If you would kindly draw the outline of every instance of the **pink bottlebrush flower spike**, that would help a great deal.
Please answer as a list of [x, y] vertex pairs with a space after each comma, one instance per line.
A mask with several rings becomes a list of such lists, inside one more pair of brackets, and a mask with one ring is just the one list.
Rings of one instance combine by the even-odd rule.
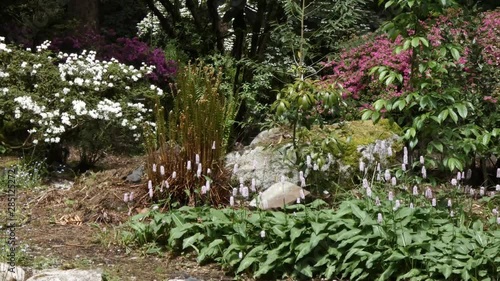
[[360, 159], [359, 166], [359, 170], [360, 172], [364, 172], [365, 168], [365, 163], [361, 160]]
[[382, 213], [378, 213], [377, 217], [377, 221], [380, 225], [381, 223], [382, 225], [383, 219]]

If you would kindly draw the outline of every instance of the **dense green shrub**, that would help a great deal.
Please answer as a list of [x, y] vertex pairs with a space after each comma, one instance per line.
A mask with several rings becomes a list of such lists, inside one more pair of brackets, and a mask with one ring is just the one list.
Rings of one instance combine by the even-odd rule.
[[[480, 39], [484, 38], [499, 38], [500, 34], [493, 27], [495, 22], [489, 14], [497, 14], [497, 11], [487, 13], [478, 19], [474, 18], [470, 23], [461, 10], [446, 9], [449, 1], [444, 1], [440, 4], [433, 4], [433, 14], [426, 7], [426, 1], [419, 1], [413, 5], [403, 2], [387, 1], [386, 6], [400, 8], [403, 12], [385, 26], [388, 35], [395, 42], [375, 51], [372, 47], [368, 52], [373, 52], [373, 58], [364, 56], [352, 62], [364, 61], [361, 67], [354, 67], [350, 71], [360, 71], [359, 75], [350, 76], [347, 72], [342, 72], [344, 78], [354, 80], [365, 77], [365, 82], [361, 80], [354, 82], [355, 90], [361, 93], [374, 95], [378, 100], [364, 111], [363, 118], [377, 121], [381, 118], [387, 118], [401, 126], [404, 131], [404, 138], [416, 155], [425, 155], [431, 169], [447, 169], [451, 171], [462, 171], [469, 165], [474, 165], [477, 157], [481, 158], [483, 173], [483, 181], [487, 182], [491, 179], [486, 170], [486, 162], [492, 155], [498, 155], [498, 136], [500, 132], [497, 97], [498, 79], [494, 78], [498, 72], [497, 47], [488, 45], [493, 39]], [[490, 26], [494, 31], [486, 33], [484, 26]], [[403, 58], [403, 63], [399, 64], [393, 60], [399, 57]], [[435, 16], [446, 12], [447, 16]], [[395, 51], [395, 55], [390, 51], [393, 47]], [[372, 63], [382, 63], [378, 67]], [[364, 76], [364, 71], [371, 70]], [[371, 86], [366, 87], [367, 80]]]
[[22, 147], [28, 147], [32, 145], [45, 146], [56, 143], [62, 143], [80, 148], [82, 155], [83, 164], [92, 165], [105, 150], [137, 142], [141, 134], [142, 124], [150, 120], [147, 98], [163, 94], [163, 90], [151, 85], [145, 80], [145, 76], [152, 71], [150, 66], [143, 66], [139, 69], [119, 63], [115, 60], [107, 61], [100, 61], [95, 58], [95, 52], [83, 52], [79, 55], [62, 53], [54, 54], [47, 50], [50, 43], [46, 42], [33, 51], [7, 45], [0, 41], [0, 79], [1, 83], [0, 94], [2, 98], [0, 102], [0, 124], [3, 136], [1, 141], [12, 144], [20, 140]]
[[[185, 207], [165, 213], [155, 211], [135, 216], [130, 223], [132, 231], [123, 234], [139, 244], [154, 241], [177, 253], [195, 251], [199, 262], [215, 261], [236, 274], [246, 273], [251, 276], [268, 280], [285, 276], [293, 276], [300, 279], [319, 277], [338, 280], [495, 280], [500, 277], [499, 259], [497, 253], [500, 248], [500, 230], [495, 210], [486, 224], [470, 217], [464, 211], [465, 204], [458, 199], [443, 197], [436, 200], [429, 188], [407, 192], [402, 190], [388, 193], [372, 189], [368, 186], [360, 195], [365, 198], [346, 200], [336, 209], [328, 209], [323, 201], [315, 201], [307, 205], [296, 205], [288, 207], [286, 211], [253, 211], [242, 209], [216, 209], [208, 207]], [[445, 195], [457, 194], [453, 191]]]

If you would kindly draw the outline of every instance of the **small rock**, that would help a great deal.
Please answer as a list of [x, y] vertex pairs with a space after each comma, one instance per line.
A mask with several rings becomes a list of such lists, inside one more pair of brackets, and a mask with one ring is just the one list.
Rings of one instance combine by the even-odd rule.
[[6, 263], [0, 263], [0, 281], [24, 281], [25, 279], [25, 273], [23, 269], [19, 267], [15, 266], [12, 271], [8, 269], [12, 268]]
[[168, 279], [168, 281], [202, 281], [196, 278], [190, 277], [189, 277], [187, 278], [182, 278]]
[[64, 180], [64, 179], [62, 180], [58, 180], [52, 183], [51, 184], [52, 187], [58, 189], [65, 190], [69, 190], [73, 187], [74, 183], [73, 181]]
[[[301, 187], [286, 181], [282, 183], [276, 183], [264, 191], [261, 196], [259, 204], [259, 208], [263, 209], [282, 208], [284, 207], [284, 204], [288, 204], [294, 202], [296, 202], [297, 198], [300, 198], [300, 193]], [[257, 206], [257, 202], [254, 198], [249, 204], [250, 206], [255, 207]], [[304, 196], [307, 196], [310, 192], [304, 190]], [[268, 204], [264, 204], [265, 201]]]
[[49, 270], [44, 270], [37, 272], [30, 278], [25, 281], [102, 281], [102, 274], [101, 270], [80, 270], [76, 269], [68, 270], [51, 269]]
[[136, 169], [130, 174], [126, 177], [126, 181], [133, 183], [139, 183], [141, 180], [144, 173], [144, 165], [142, 165]]

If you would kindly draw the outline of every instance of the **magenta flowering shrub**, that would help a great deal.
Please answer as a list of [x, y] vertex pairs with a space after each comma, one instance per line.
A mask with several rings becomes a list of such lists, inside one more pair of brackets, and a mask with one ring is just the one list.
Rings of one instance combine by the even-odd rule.
[[380, 95], [389, 94], [399, 95], [408, 87], [407, 82], [402, 85], [391, 85], [387, 87], [378, 82], [377, 74], [370, 76], [368, 74], [370, 68], [381, 65], [385, 65], [399, 71], [405, 77], [404, 81], [408, 81], [410, 70], [410, 64], [411, 51], [405, 51], [398, 54], [393, 54], [394, 46], [401, 43], [401, 37], [398, 37], [394, 43], [386, 36], [378, 36], [373, 40], [342, 53], [337, 61], [328, 62], [324, 66], [333, 70], [333, 74], [324, 76], [323, 80], [328, 83], [339, 83], [348, 92], [343, 94], [343, 98], [349, 97], [367, 102], [375, 101]]
[[485, 60], [487, 64], [499, 67], [500, 65], [500, 10], [498, 9], [493, 11], [482, 14], [482, 25], [477, 31], [477, 43], [483, 47], [483, 55]]
[[124, 64], [132, 65], [136, 67], [141, 67], [143, 63], [154, 66], [154, 71], [148, 76], [152, 81], [158, 84], [165, 84], [169, 82], [177, 72], [177, 62], [170, 60], [166, 60], [164, 52], [158, 48], [152, 48], [146, 43], [136, 38], [127, 38], [123, 37], [115, 39], [116, 35], [111, 29], [100, 33], [90, 30], [81, 31], [61, 37], [57, 37], [52, 39], [51, 49], [55, 51], [72, 52], [80, 53], [83, 50], [92, 50], [96, 51], [98, 55], [98, 59], [105, 60], [110, 60], [113, 58]]
[[[322, 77], [323, 83], [331, 84], [338, 83], [347, 91], [343, 97], [357, 100], [362, 107], [380, 98], [389, 98], [399, 96], [411, 90], [409, 81], [411, 68], [410, 62], [412, 54], [411, 50], [401, 51], [398, 55], [394, 51], [395, 47], [402, 44], [402, 39], [399, 35], [394, 42], [385, 35], [381, 35], [371, 39], [367, 36], [361, 38], [367, 41], [357, 47], [344, 51], [337, 60], [324, 63], [325, 68], [331, 72]], [[498, 42], [500, 42], [500, 10], [486, 12], [480, 15], [479, 28], [474, 30], [468, 28], [471, 23], [463, 19], [463, 14], [461, 10], [450, 10], [448, 14], [426, 21], [423, 25], [427, 30], [429, 42], [436, 50], [448, 42], [457, 43], [463, 47], [456, 69], [461, 72], [466, 79], [466, 86], [470, 88], [481, 80], [480, 73], [475, 73], [471, 70], [477, 67], [477, 61], [471, 62], [469, 57], [472, 53], [470, 47], [473, 42], [481, 49], [480, 54], [487, 65], [494, 67], [500, 66], [500, 48]], [[403, 83], [395, 82], [387, 86], [379, 80], [379, 74], [368, 75], [372, 67], [381, 65], [389, 67], [403, 75]], [[496, 103], [498, 98], [489, 95], [484, 97], [485, 101]], [[409, 34], [413, 33], [410, 29]]]

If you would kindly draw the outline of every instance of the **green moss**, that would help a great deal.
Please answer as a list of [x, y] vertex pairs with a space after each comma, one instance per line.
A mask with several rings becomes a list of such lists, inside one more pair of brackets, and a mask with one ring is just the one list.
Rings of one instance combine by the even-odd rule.
[[[356, 149], [360, 146], [371, 144], [378, 140], [388, 139], [395, 134], [399, 135], [403, 132], [400, 127], [393, 123], [392, 124], [387, 120], [382, 120], [375, 125], [371, 120], [360, 120], [358, 121], [353, 121], [340, 124], [329, 125], [325, 126], [321, 129], [318, 127], [314, 127], [310, 133], [312, 137], [309, 139], [319, 141], [325, 138], [325, 137], [334, 135], [338, 141], [342, 144], [341, 159], [344, 165], [357, 166], [361, 155]], [[399, 152], [402, 148], [402, 144], [396, 143], [392, 147], [394, 152]]]
[[[375, 125], [370, 119], [365, 121], [353, 121], [337, 129], [334, 133], [338, 138], [338, 140], [344, 143], [342, 162], [346, 165], [357, 167], [361, 154], [356, 150], [360, 146], [371, 144], [378, 140], [388, 139], [395, 134], [401, 134], [402, 131], [400, 127], [395, 124], [390, 124], [388, 120], [382, 120]], [[396, 152], [402, 149], [402, 144], [394, 144], [392, 148]]]
[[[299, 142], [306, 143], [319, 143], [326, 138], [333, 135], [341, 145], [341, 160], [344, 165], [349, 165], [353, 167], [357, 167], [361, 155], [357, 150], [358, 146], [368, 145], [373, 143], [377, 140], [387, 139], [395, 135], [401, 135], [402, 131], [400, 127], [395, 123], [391, 123], [384, 119], [375, 124], [370, 120], [363, 121], [363, 120], [347, 122], [341, 124], [325, 125], [322, 129], [318, 126], [314, 126], [310, 131], [306, 131], [301, 134]], [[284, 145], [292, 142], [292, 137], [291, 128], [282, 128], [272, 133], [264, 140], [257, 145], [270, 146], [278, 149]], [[402, 150], [402, 143], [394, 143], [392, 148], [395, 153]]]

